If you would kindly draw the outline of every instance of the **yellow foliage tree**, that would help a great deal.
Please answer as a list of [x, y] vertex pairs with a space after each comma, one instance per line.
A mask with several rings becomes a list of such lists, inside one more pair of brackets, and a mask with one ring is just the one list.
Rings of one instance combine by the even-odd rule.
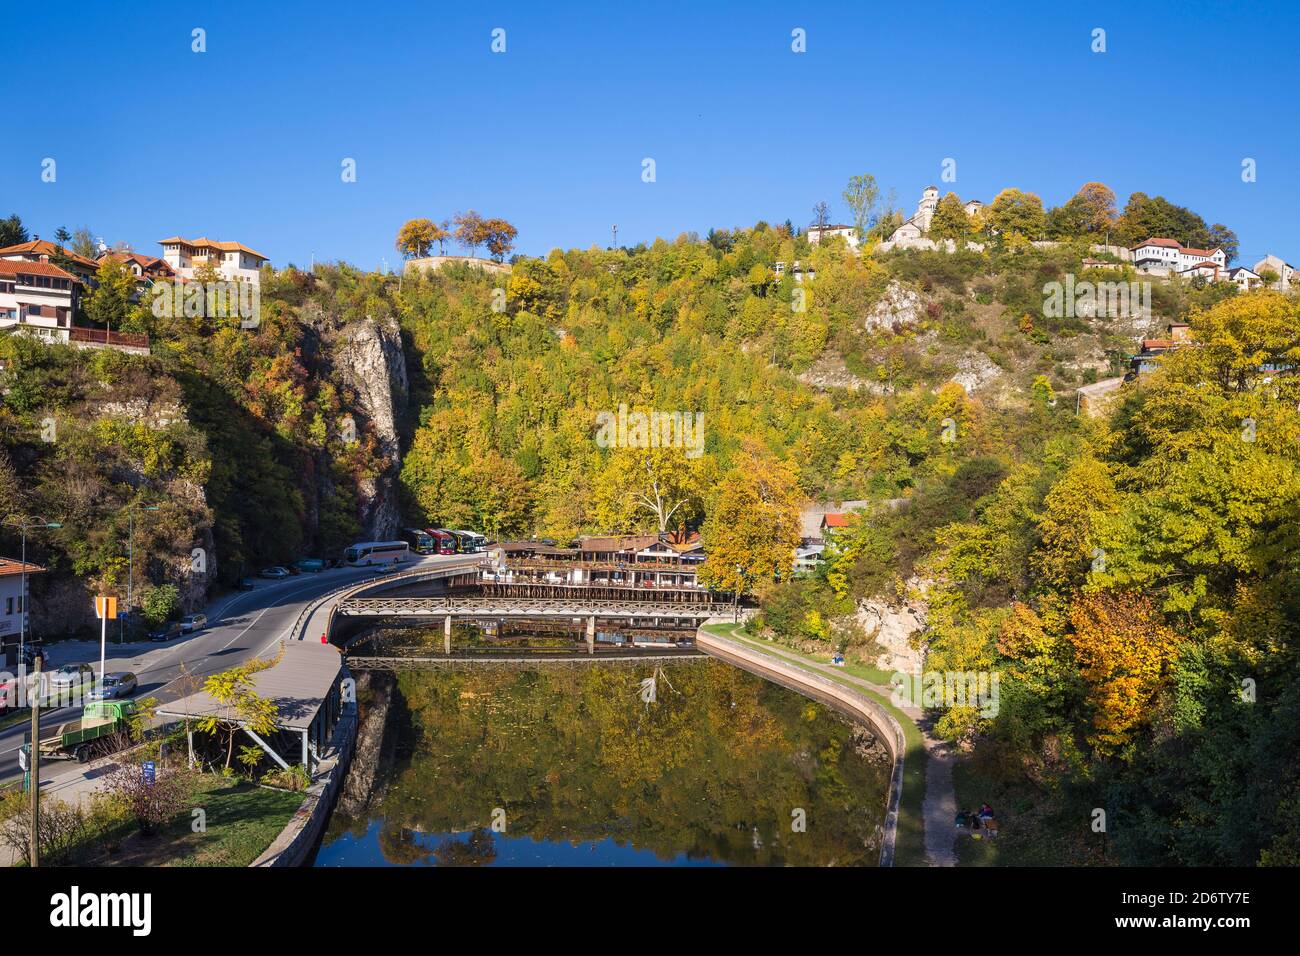
[[1089, 742], [1101, 754], [1110, 754], [1124, 746], [1147, 717], [1178, 650], [1178, 636], [1166, 625], [1149, 598], [1132, 591], [1111, 591], [1077, 595], [1070, 610], [1072, 628], [1066, 636], [1075, 651], [1081, 674], [1088, 687], [1087, 698], [1093, 712]]

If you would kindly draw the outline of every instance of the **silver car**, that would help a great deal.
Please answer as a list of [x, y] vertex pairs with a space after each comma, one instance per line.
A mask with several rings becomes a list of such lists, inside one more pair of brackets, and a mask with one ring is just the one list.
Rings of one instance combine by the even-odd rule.
[[136, 674], [129, 672], [113, 672], [105, 675], [102, 684], [98, 681], [88, 694], [92, 700], [102, 700], [119, 698], [128, 696], [136, 691], [138, 684]]

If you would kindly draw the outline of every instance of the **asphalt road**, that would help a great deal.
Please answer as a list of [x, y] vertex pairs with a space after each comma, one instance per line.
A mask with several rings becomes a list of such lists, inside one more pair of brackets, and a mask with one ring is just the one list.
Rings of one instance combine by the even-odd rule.
[[[344, 568], [304, 574], [280, 581], [258, 580], [256, 589], [217, 600], [206, 611], [210, 623], [205, 630], [161, 645], [145, 641], [115, 646], [110, 635], [107, 650], [107, 671], [134, 671], [140, 683], [132, 698], [154, 697], [161, 703], [173, 701], [200, 689], [202, 678], [236, 665], [269, 649], [293, 625], [304, 605], [319, 596], [345, 584], [375, 578], [375, 569]], [[16, 755], [30, 729], [30, 718], [0, 729], [0, 784], [21, 777]], [[79, 706], [52, 709], [41, 714], [42, 733], [54, 731], [59, 723], [81, 716]], [[42, 763], [42, 782], [82, 769], [73, 760]], [[410, 570], [435, 556], [401, 564], [401, 570]], [[52, 651], [52, 666], [68, 662]], [[96, 644], [91, 662], [98, 672], [98, 649]]]

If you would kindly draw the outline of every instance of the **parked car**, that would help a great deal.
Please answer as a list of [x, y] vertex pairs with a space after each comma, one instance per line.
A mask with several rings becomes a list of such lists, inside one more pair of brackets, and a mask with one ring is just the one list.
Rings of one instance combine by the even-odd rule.
[[283, 579], [290, 577], [290, 571], [282, 566], [272, 566], [261, 570], [258, 576], [268, 579]]
[[251, 591], [255, 589], [255, 585], [254, 580], [250, 577], [242, 577], [237, 583], [236, 587], [238, 591]]
[[294, 567], [303, 572], [319, 573], [325, 569], [325, 563], [322, 559], [314, 558], [302, 558], [294, 562]]
[[102, 683], [98, 682], [90, 692], [89, 697], [93, 700], [101, 700], [125, 697], [135, 692], [138, 686], [138, 681], [136, 675], [130, 672], [112, 672], [105, 675]]
[[50, 677], [50, 682], [53, 687], [62, 688], [72, 688], [93, 683], [95, 679], [94, 670], [89, 664], [82, 664], [65, 664], [52, 673]]
[[165, 642], [180, 637], [183, 633], [180, 622], [167, 622], [149, 633], [149, 640], [155, 642]]
[[207, 617], [203, 614], [199, 613], [189, 615], [183, 618], [180, 623], [182, 633], [192, 633], [203, 630], [207, 624]]

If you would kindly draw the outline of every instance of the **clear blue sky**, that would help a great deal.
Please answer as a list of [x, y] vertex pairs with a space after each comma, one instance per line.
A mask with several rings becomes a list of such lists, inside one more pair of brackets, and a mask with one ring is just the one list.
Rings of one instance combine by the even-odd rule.
[[[343, 259], [367, 268], [396, 263], [393, 236], [404, 219], [472, 208], [516, 223], [522, 253], [608, 244], [613, 223], [623, 244], [763, 220], [808, 223], [814, 201], [825, 198], [843, 219], [842, 185], [854, 173], [872, 172], [909, 213], [927, 182], [985, 201], [1012, 184], [1057, 205], [1088, 180], [1105, 181], [1124, 200], [1134, 189], [1165, 196], [1237, 231], [1246, 264], [1269, 251], [1300, 262], [1300, 129], [1296, 121], [1295, 5], [1173, 4], [1161, 10], [1139, 4], [868, 3], [597, 4], [131, 2], [12, 4], [0, 24], [10, 134], [0, 157], [0, 215], [18, 212], [30, 230], [48, 238], [62, 224], [157, 254], [156, 240], [174, 234], [241, 241], [283, 263]], [[946, 157], [957, 160], [956, 184], [937, 182]], [[807, 53], [791, 53], [791, 29], [807, 30]], [[207, 29], [207, 53], [190, 52], [194, 27]], [[44, 157], [57, 159], [57, 183], [39, 180]], [[340, 182], [343, 158], [356, 159], [358, 182]], [[1090, 52], [1094, 27], [1107, 30], [1107, 53]], [[489, 51], [495, 27], [506, 29], [507, 53]], [[1258, 162], [1258, 182], [1242, 183], [1241, 161]], [[645, 156], [657, 163], [657, 183], [640, 181]]]

